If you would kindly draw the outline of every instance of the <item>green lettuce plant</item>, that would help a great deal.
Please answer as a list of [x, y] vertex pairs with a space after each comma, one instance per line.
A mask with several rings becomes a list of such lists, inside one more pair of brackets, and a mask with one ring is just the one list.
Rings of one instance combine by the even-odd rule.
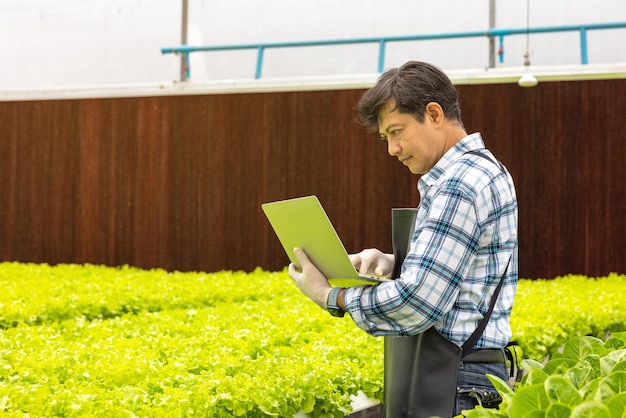
[[367, 336], [347, 318], [336, 320], [315, 306], [295, 288], [285, 272], [170, 273], [159, 270], [146, 271], [129, 267], [19, 265], [15, 263], [0, 264], [0, 320], [0, 415], [10, 417], [47, 417], [54, 416], [97, 417], [184, 417], [193, 416], [232, 417], [293, 416], [301, 412], [317, 417], [343, 417], [351, 412], [351, 397], [360, 391], [372, 398], [382, 398], [382, 340]]
[[[0, 262], [0, 414], [4, 417], [115, 417], [124, 416], [177, 417], [197, 416], [232, 417], [291, 416], [304, 413], [312, 417], [343, 417], [351, 412], [351, 397], [360, 392], [375, 400], [382, 401], [383, 379], [383, 339], [370, 337], [355, 326], [349, 318], [334, 319], [313, 304], [297, 290], [285, 271], [170, 272], [160, 269], [145, 270], [127, 266], [115, 267], [65, 264], [56, 265]], [[524, 385], [538, 381], [552, 366], [534, 372], [532, 366], [542, 365], [547, 356], [553, 356], [573, 336], [589, 334], [602, 338], [611, 331], [616, 339], [605, 343], [605, 349], [621, 350], [616, 332], [625, 330], [626, 316], [621, 298], [626, 276], [614, 274], [604, 278], [569, 276], [552, 280], [520, 280], [512, 317], [512, 329], [529, 373]], [[512, 405], [523, 385], [509, 396], [507, 405]], [[564, 406], [556, 405], [552, 414]], [[559, 379], [550, 383], [559, 386]]]
[[545, 364], [530, 359], [522, 360], [522, 366], [526, 373], [515, 389], [511, 389], [508, 384], [495, 376], [488, 376], [504, 399], [498, 410], [491, 410], [479, 408], [466, 412], [463, 416], [470, 418], [486, 417], [555, 418], [622, 418], [626, 416], [626, 332], [615, 332], [606, 341], [592, 336], [581, 336], [570, 338], [565, 344], [562, 351], [554, 353]]
[[580, 275], [570, 275], [549, 280], [519, 280], [511, 320], [513, 339], [519, 342], [524, 357], [540, 361], [559, 350], [570, 337], [590, 335], [603, 339], [609, 332], [626, 330], [626, 315], [623, 298], [617, 296], [623, 294], [626, 287], [626, 276], [613, 273], [605, 277], [593, 278]]

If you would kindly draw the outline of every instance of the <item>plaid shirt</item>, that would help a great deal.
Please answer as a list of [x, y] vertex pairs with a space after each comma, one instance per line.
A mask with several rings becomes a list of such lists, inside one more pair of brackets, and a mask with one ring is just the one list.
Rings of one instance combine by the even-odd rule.
[[[490, 298], [505, 270], [506, 276], [489, 323], [475, 348], [501, 348], [509, 342], [511, 335], [509, 320], [517, 283], [518, 213], [516, 196], [512, 178], [506, 170], [485, 147], [480, 134], [476, 133], [464, 138], [445, 154], [431, 170], [419, 179], [418, 188], [421, 198], [409, 251], [402, 266], [400, 277], [394, 281], [376, 286], [360, 286], [347, 289], [344, 298], [347, 310], [357, 325], [372, 335], [416, 335], [434, 325], [443, 336], [460, 346], [468, 339], [489, 307]], [[467, 152], [477, 150], [487, 158]]]

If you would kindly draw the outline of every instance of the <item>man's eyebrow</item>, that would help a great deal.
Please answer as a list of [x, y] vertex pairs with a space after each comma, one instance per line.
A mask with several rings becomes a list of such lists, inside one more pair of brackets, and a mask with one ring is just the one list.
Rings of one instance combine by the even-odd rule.
[[389, 133], [392, 129], [397, 127], [401, 125], [398, 123], [393, 123], [389, 125], [384, 129], [383, 129], [378, 132], [382, 134], [386, 133]]

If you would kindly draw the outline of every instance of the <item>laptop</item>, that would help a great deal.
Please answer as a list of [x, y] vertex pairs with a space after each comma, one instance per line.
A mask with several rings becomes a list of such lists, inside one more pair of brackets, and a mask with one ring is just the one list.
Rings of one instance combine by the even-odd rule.
[[390, 280], [383, 277], [367, 276], [359, 274], [352, 264], [345, 248], [317, 197], [313, 196], [297, 198], [262, 204], [262, 208], [290, 260], [296, 267], [300, 267], [293, 251], [295, 247], [302, 248], [312, 262], [324, 275], [332, 286], [349, 287], [360, 285], [375, 285]]

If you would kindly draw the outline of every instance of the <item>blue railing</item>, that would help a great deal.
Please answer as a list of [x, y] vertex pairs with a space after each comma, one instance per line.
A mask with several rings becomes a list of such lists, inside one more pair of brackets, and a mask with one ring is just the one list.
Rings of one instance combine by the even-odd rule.
[[580, 48], [581, 64], [588, 64], [587, 31], [593, 30], [626, 28], [626, 22], [616, 22], [615, 23], [589, 24], [548, 27], [541, 27], [517, 29], [499, 29], [495, 28], [484, 31], [465, 32], [382, 37], [343, 39], [268, 43], [209, 46], [183, 46], [162, 48], [161, 52], [165, 54], [174, 53], [183, 55], [184, 59], [187, 78], [191, 73], [189, 54], [193, 52], [211, 51], [244, 50], [257, 49], [257, 57], [255, 79], [261, 78], [265, 50], [273, 48], [284, 48], [354, 44], [375, 43], [379, 45], [378, 58], [378, 73], [382, 72], [384, 68], [386, 44], [392, 42], [431, 40], [479, 37], [491, 37], [499, 39], [498, 55], [500, 64], [504, 62], [504, 36], [519, 35], [525, 35], [537, 33], [565, 32], [578, 31], [580, 35]]

